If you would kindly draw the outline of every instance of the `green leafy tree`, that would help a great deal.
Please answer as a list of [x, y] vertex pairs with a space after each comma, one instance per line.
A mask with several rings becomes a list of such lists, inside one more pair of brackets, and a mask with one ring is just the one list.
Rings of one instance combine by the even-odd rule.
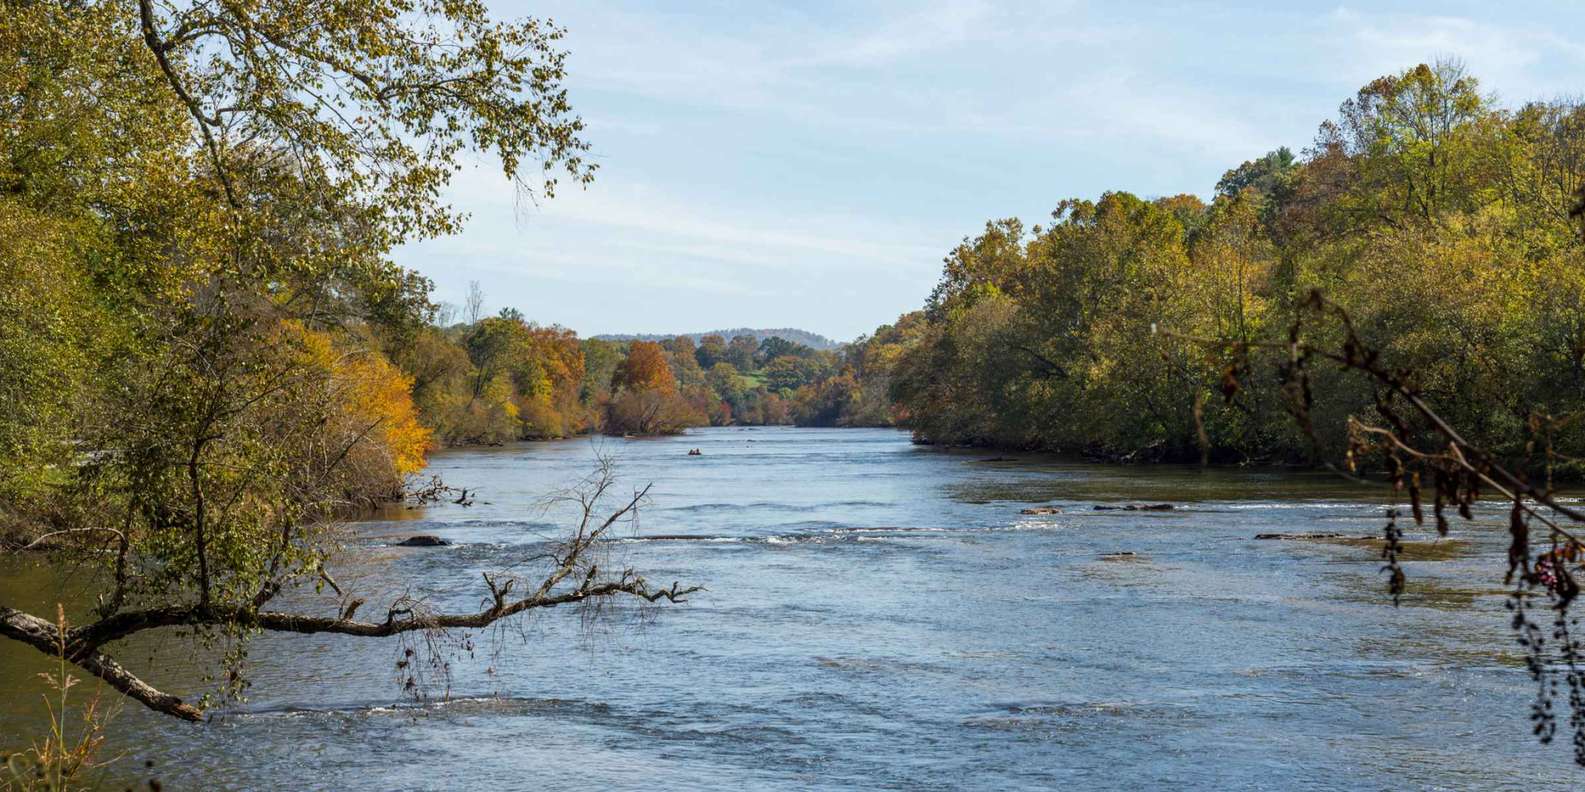
[[708, 335], [701, 338], [698, 346], [695, 351], [696, 361], [703, 370], [709, 371], [718, 363], [725, 362], [727, 353], [726, 340], [719, 335]]
[[731, 364], [743, 372], [752, 372], [758, 369], [756, 357], [758, 350], [758, 343], [753, 336], [739, 335], [733, 337], [728, 344], [723, 361]]
[[[179, 629], [224, 649], [220, 696], [241, 692], [248, 637], [262, 630], [369, 637], [478, 628], [525, 610], [620, 595], [675, 599], [678, 589], [656, 591], [630, 572], [594, 568], [588, 559], [609, 526], [634, 513], [642, 496], [619, 507], [608, 522], [590, 520], [610, 478], [592, 482], [582, 527], [542, 577], [487, 576], [488, 600], [474, 613], [436, 613], [400, 599], [372, 619], [359, 618], [351, 592], [330, 615], [292, 611], [277, 601], [289, 589], [333, 583], [334, 517], [397, 492], [428, 444], [410, 395], [418, 379], [395, 369], [385, 355], [433, 336], [427, 282], [390, 262], [395, 243], [458, 230], [460, 216], [438, 200], [466, 148], [487, 152], [523, 190], [550, 197], [562, 178], [579, 185], [592, 177], [580, 121], [567, 103], [562, 30], [540, 20], [492, 21], [481, 2], [371, 2], [335, 5], [289, 0], [236, 2], [7, 2], [0, 32], [0, 74], [8, 108], [0, 130], [0, 223], [5, 231], [7, 287], [0, 287], [0, 455], [20, 466], [31, 497], [4, 500], [2, 527], [13, 542], [68, 553], [104, 566], [92, 617], [62, 632], [55, 622], [0, 604], [0, 636], [56, 653], [149, 708], [196, 720], [205, 706], [156, 690], [111, 656], [117, 642], [134, 634]], [[465, 371], [475, 396], [557, 377], [503, 365], [484, 377]], [[427, 388], [458, 375], [454, 359], [428, 370]]]

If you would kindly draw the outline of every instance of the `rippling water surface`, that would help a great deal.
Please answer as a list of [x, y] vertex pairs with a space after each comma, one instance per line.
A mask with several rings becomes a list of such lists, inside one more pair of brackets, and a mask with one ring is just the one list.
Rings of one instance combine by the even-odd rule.
[[[1530, 684], [1507, 631], [1499, 579], [1503, 527], [1495, 511], [1408, 565], [1412, 588], [1399, 609], [1389, 605], [1373, 549], [1332, 543], [1252, 541], [1259, 532], [1378, 533], [1382, 499], [1324, 476], [1145, 467], [1121, 468], [913, 447], [901, 431], [773, 429], [705, 429], [676, 439], [553, 442], [438, 454], [431, 470], [478, 493], [473, 508], [446, 504], [358, 524], [341, 583], [388, 595], [406, 591], [458, 609], [477, 605], [482, 573], [523, 561], [564, 524], [564, 508], [541, 509], [542, 496], [587, 474], [599, 449], [618, 457], [624, 488], [653, 482], [652, 501], [608, 563], [633, 565], [654, 581], [708, 585], [685, 606], [624, 610], [591, 625], [578, 610], [555, 610], [479, 635], [453, 659], [449, 692], [437, 683], [425, 702], [406, 697], [396, 682], [397, 641], [265, 636], [253, 644], [250, 700], [197, 727], [125, 707], [114, 723], [113, 749], [128, 752], [124, 767], [152, 757], [167, 789], [807, 789], [811, 788], [1544, 789], [1572, 787], [1579, 778], [1564, 748], [1540, 749], [1528, 738]], [[39, 657], [0, 645], [0, 730], [32, 728]], [[126, 659], [156, 680], [181, 680], [195, 650], [181, 639], [129, 649]], [[73, 592], [36, 592], [42, 574], [11, 566], [0, 592], [37, 603]], [[393, 537], [432, 533], [456, 543], [447, 548], [392, 548]], [[1172, 501], [1173, 512], [1094, 510], [1095, 505]], [[1060, 515], [1020, 515], [1031, 505], [1058, 506]], [[299, 607], [326, 607], [302, 594]]]

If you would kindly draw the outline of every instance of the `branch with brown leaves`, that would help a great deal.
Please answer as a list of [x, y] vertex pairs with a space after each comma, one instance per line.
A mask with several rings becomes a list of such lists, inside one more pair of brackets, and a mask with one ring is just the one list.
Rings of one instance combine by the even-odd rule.
[[[1554, 432], [1581, 417], [1579, 413], [1561, 418], [1533, 412], [1527, 424], [1529, 439], [1519, 459], [1507, 459], [1471, 441], [1429, 404], [1414, 382], [1414, 372], [1390, 366], [1379, 351], [1362, 338], [1345, 310], [1313, 290], [1300, 306], [1285, 342], [1224, 341], [1165, 334], [1229, 352], [1220, 390], [1231, 403], [1247, 386], [1250, 353], [1258, 349], [1281, 354], [1281, 392], [1287, 409], [1318, 450], [1320, 446], [1311, 417], [1315, 401], [1309, 374], [1314, 361], [1327, 361], [1366, 377], [1375, 388], [1374, 409], [1380, 424], [1349, 416], [1345, 475], [1355, 478], [1364, 459], [1383, 461], [1394, 492], [1407, 496], [1410, 515], [1418, 525], [1426, 524], [1425, 491], [1431, 489], [1431, 518], [1440, 537], [1449, 533], [1448, 508], [1453, 508], [1464, 521], [1476, 519], [1472, 508], [1486, 491], [1496, 494], [1509, 504], [1506, 582], [1514, 586], [1507, 604], [1518, 643], [1526, 649], [1526, 665], [1538, 689], [1532, 711], [1533, 731], [1543, 743], [1552, 741], [1558, 726], [1553, 703], [1561, 679], [1567, 682], [1576, 763], [1585, 765], [1585, 655], [1572, 633], [1571, 605], [1582, 591], [1575, 577], [1585, 556], [1585, 546], [1574, 524], [1585, 523], [1585, 511], [1560, 501], [1552, 487], [1554, 462], [1573, 458], [1552, 448]], [[1383, 556], [1395, 605], [1406, 589], [1406, 576], [1400, 564], [1399, 509], [1388, 509]], [[1322, 346], [1307, 339], [1311, 318], [1342, 332], [1339, 343]], [[1538, 596], [1550, 602], [1554, 617], [1549, 631], [1532, 619], [1530, 601]], [[1548, 533], [1539, 552], [1531, 535], [1531, 523], [1543, 525]]]

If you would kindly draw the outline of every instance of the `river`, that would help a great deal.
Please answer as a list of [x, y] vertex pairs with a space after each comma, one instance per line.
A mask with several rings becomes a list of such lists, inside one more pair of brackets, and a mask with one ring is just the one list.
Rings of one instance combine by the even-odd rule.
[[[417, 702], [396, 683], [397, 642], [269, 635], [253, 643], [250, 699], [196, 726], [124, 706], [112, 723], [111, 752], [124, 752], [123, 772], [151, 758], [166, 789], [1102, 789], [1555, 789], [1580, 780], [1566, 747], [1541, 748], [1528, 736], [1532, 686], [1507, 628], [1500, 583], [1505, 529], [1495, 506], [1408, 565], [1410, 593], [1393, 608], [1373, 549], [1327, 542], [1253, 541], [1258, 532], [1379, 533], [1384, 496], [1319, 474], [1088, 465], [1051, 458], [918, 448], [900, 431], [719, 428], [659, 440], [575, 440], [436, 453], [431, 471], [477, 492], [475, 505], [396, 511], [356, 525], [341, 583], [387, 594], [407, 590], [456, 608], [477, 605], [482, 573], [526, 559], [564, 523], [564, 507], [539, 508], [543, 495], [588, 473], [599, 450], [616, 456], [625, 486], [655, 484], [637, 530], [612, 548], [611, 564], [630, 564], [656, 582], [707, 585], [685, 605], [621, 610], [591, 623], [581, 611], [556, 610], [474, 637], [472, 651], [454, 655], [448, 690], [438, 682]], [[36, 652], [0, 645], [0, 731], [37, 726]], [[123, 658], [179, 691], [196, 651], [176, 637]], [[41, 602], [40, 575], [12, 565], [0, 585], [0, 601]], [[394, 548], [392, 538], [433, 533], [456, 543], [444, 548]], [[1171, 501], [1173, 511], [1095, 510], [1094, 505]], [[1056, 505], [1059, 515], [1020, 515], [1030, 505]]]

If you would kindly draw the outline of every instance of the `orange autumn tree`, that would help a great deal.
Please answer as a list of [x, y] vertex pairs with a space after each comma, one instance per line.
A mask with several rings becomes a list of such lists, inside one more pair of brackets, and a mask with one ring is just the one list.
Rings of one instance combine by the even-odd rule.
[[664, 350], [658, 343], [646, 341], [633, 341], [629, 347], [627, 356], [618, 366], [613, 376], [613, 391], [641, 391], [652, 390], [664, 393], [675, 393], [676, 383]]
[[707, 417], [680, 395], [664, 349], [657, 342], [635, 341], [629, 345], [626, 357], [617, 365], [612, 378], [613, 397], [606, 406], [604, 430], [612, 434], [675, 434], [690, 426], [707, 425]]
[[346, 465], [368, 481], [383, 482], [385, 491], [398, 492], [405, 477], [418, 472], [426, 465], [426, 455], [433, 446], [433, 431], [421, 423], [411, 394], [413, 380], [371, 347], [348, 344], [339, 345], [329, 333], [307, 329], [301, 322], [282, 322], [282, 344], [299, 349], [301, 378], [321, 383], [330, 408], [323, 432], [330, 448], [346, 448]]
[[379, 445], [384, 448], [396, 473], [401, 476], [417, 473], [425, 467], [427, 454], [433, 445], [433, 431], [421, 423], [411, 395], [412, 378], [404, 374], [376, 351], [368, 351], [353, 356], [335, 374], [347, 389], [349, 398], [348, 415], [360, 420], [368, 419], [378, 435]]

